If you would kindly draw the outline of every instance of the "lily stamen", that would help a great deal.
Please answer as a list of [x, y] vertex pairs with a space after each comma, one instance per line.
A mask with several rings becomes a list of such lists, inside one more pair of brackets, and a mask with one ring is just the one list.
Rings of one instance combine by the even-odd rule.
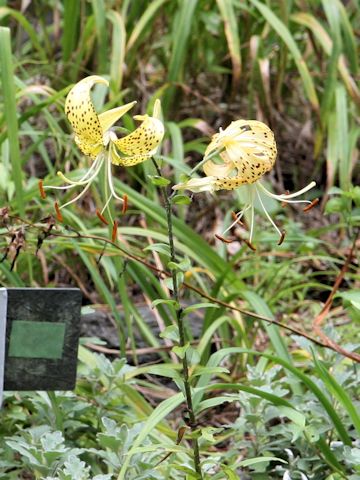
[[38, 185], [40, 193], [41, 198], [44, 199], [46, 198], [46, 195], [43, 184], [43, 180], [39, 180]]
[[266, 209], [261, 197], [261, 196], [257, 188], [255, 186], [256, 190], [257, 196], [260, 204], [267, 218], [273, 226], [277, 232], [280, 238], [280, 240], [283, 236], [282, 232], [279, 229], [275, 223], [272, 219], [270, 215]]
[[247, 246], [253, 251], [256, 251], [256, 247], [248, 240], [246, 239], [242, 239]]
[[279, 247], [283, 242], [284, 240], [286, 235], [286, 231], [284, 229], [281, 233], [281, 236], [278, 243]]
[[235, 213], [233, 210], [231, 213], [231, 214], [234, 221], [235, 222], [231, 225], [240, 224], [242, 226], [244, 225], [242, 221], [241, 220], [238, 215], [240, 215], [238, 214], [242, 212]]
[[89, 189], [91, 185], [91, 182], [89, 182], [85, 187], [76, 197], [69, 201], [59, 207], [60, 210], [66, 207], [75, 202], [84, 196], [85, 194]]
[[[97, 169], [98, 163], [102, 160], [100, 157], [101, 154], [99, 154], [93, 163], [81, 179], [77, 181], [74, 181], [68, 178], [60, 171], [57, 172], [57, 175], [66, 183], [70, 185], [78, 186], [79, 185], [85, 184], [89, 181], [88, 179], [91, 175], [93, 171]], [[70, 188], [68, 187], [63, 187], [66, 188]]]
[[305, 212], [307, 212], [317, 205], [319, 202], [320, 201], [319, 198], [317, 198], [313, 200], [310, 204], [311, 205], [309, 205], [302, 210]]
[[215, 234], [214, 236], [219, 240], [223, 242], [224, 243], [229, 244], [235, 241], [236, 240], [235, 238], [229, 239], [228, 239], [219, 234]]
[[60, 222], [63, 222], [63, 217], [62, 215], [57, 201], [55, 201], [54, 205], [56, 213], [57, 220]]
[[118, 222], [116, 219], [113, 223], [112, 236], [112, 242], [116, 242], [115, 241], [117, 237], [118, 226]]
[[[302, 189], [298, 191], [291, 194], [282, 194], [278, 195], [274, 194], [265, 188], [263, 184], [259, 183], [259, 187], [270, 197], [276, 200], [283, 201], [287, 203], [292, 203], [294, 202], [289, 202], [290, 199], [294, 198], [303, 194], [310, 190], [316, 186], [316, 182], [312, 180], [312, 182]], [[310, 201], [304, 200], [299, 200], [301, 201], [296, 201], [295, 203], [300, 202], [312, 203]]]
[[128, 207], [128, 197], [125, 193], [123, 196], [123, 202], [122, 213], [124, 216], [127, 211]]
[[108, 225], [109, 225], [109, 223], [103, 215], [102, 212], [100, 212], [97, 208], [96, 210], [96, 214], [99, 219], [100, 219], [103, 224]]
[[254, 231], [254, 210], [254, 191], [255, 190], [251, 189], [251, 215], [250, 226], [250, 230], [249, 243], [252, 244], [252, 240]]
[[107, 208], [112, 198], [112, 194], [110, 194], [107, 199], [105, 204], [100, 213], [103, 215], [103, 214]]
[[110, 190], [112, 196], [116, 199], [123, 203], [123, 198], [122, 198], [116, 194], [113, 184], [112, 177], [112, 172], [111, 151], [109, 150], [107, 161], [107, 177], [108, 183]]
[[241, 221], [241, 220], [245, 213], [251, 206], [252, 205], [247, 205], [245, 208], [236, 214], [233, 215], [237, 216], [237, 218], [233, 223], [222, 232], [222, 236], [223, 235], [233, 228], [235, 225], [239, 223], [243, 225], [243, 224]]

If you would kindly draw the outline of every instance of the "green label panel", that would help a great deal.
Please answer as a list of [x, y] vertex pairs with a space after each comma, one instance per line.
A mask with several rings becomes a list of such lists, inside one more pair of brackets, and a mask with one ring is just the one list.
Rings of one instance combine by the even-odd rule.
[[45, 322], [23, 321], [13, 321], [11, 331], [8, 357], [56, 359], [62, 359], [63, 349], [66, 323], [58, 322]]

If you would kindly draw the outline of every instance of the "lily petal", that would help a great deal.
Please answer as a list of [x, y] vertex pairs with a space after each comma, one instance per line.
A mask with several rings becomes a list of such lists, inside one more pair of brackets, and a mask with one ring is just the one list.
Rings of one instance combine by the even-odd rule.
[[118, 120], [134, 106], [138, 102], [134, 101], [124, 105], [104, 112], [98, 115], [101, 127], [103, 132], [105, 132], [111, 128]]
[[65, 102], [65, 112], [71, 124], [76, 135], [76, 143], [83, 152], [94, 159], [99, 152], [103, 144], [103, 130], [91, 99], [90, 92], [93, 85], [97, 83], [108, 85], [108, 82], [102, 77], [93, 75], [85, 78], [76, 84], [70, 91]]
[[227, 162], [224, 164], [217, 164], [209, 160], [203, 166], [203, 170], [206, 176], [214, 176], [223, 178], [228, 176], [235, 167], [233, 162]]
[[156, 148], [151, 154], [147, 155], [135, 155], [131, 156], [121, 155], [117, 152], [115, 147], [114, 146], [111, 150], [111, 163], [118, 166], [118, 165], [123, 166], [129, 167], [143, 162], [149, 159], [152, 155], [156, 153]]
[[[119, 165], [130, 166], [142, 162], [155, 154], [158, 147], [164, 135], [164, 124], [157, 118], [146, 115], [138, 115], [133, 118], [142, 121], [141, 125], [131, 133], [125, 137], [112, 141], [118, 150], [117, 155], [113, 157], [113, 163]], [[156, 115], [160, 115], [159, 103], [155, 101], [154, 112]]]

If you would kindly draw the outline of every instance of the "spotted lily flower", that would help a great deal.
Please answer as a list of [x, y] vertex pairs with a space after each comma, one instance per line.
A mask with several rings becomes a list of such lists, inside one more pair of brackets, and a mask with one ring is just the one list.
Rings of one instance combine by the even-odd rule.
[[[284, 240], [285, 232], [280, 230], [271, 217], [266, 207], [266, 196], [284, 203], [298, 203], [309, 204], [304, 210], [307, 210], [316, 203], [305, 200], [293, 200], [316, 186], [314, 181], [299, 191], [291, 194], [284, 194], [276, 195], [267, 190], [260, 180], [262, 176], [271, 170], [276, 162], [277, 150], [274, 135], [268, 126], [261, 122], [253, 120], [238, 120], [233, 122], [225, 129], [214, 135], [206, 150], [202, 164], [206, 177], [192, 179], [174, 186], [174, 190], [189, 190], [193, 192], [214, 192], [220, 190], [234, 190], [243, 186], [247, 189], [247, 201], [242, 210], [234, 215], [234, 221], [223, 233], [227, 232], [235, 225], [240, 222], [246, 212], [250, 212], [250, 229], [249, 238], [247, 242], [251, 248], [254, 230], [254, 218], [255, 210], [254, 203], [257, 199], [262, 209], [279, 236], [279, 245]], [[214, 157], [220, 158], [220, 163], [215, 163], [210, 159]]]
[[90, 94], [91, 88], [97, 83], [108, 85], [108, 81], [99, 76], [89, 76], [78, 82], [70, 91], [65, 102], [65, 112], [75, 134], [75, 141], [81, 152], [88, 156], [94, 161], [83, 177], [76, 181], [70, 180], [62, 172], [58, 172], [58, 176], [68, 185], [62, 186], [41, 186], [42, 193], [45, 188], [64, 190], [79, 187], [84, 188], [76, 197], [59, 207], [56, 205], [58, 216], [61, 216], [60, 210], [81, 198], [86, 192], [99, 174], [102, 168], [105, 168], [105, 172], [107, 199], [104, 207], [99, 214], [101, 219], [111, 199], [114, 198], [123, 202], [124, 200], [116, 194], [112, 179], [112, 164], [126, 167], [133, 166], [150, 158], [155, 154], [164, 134], [164, 127], [160, 119], [161, 108], [159, 100], [155, 100], [153, 116], [143, 115], [134, 116], [134, 119], [143, 122], [133, 132], [119, 139], [112, 128], [119, 119], [135, 105], [135, 101], [99, 114], [96, 113]]

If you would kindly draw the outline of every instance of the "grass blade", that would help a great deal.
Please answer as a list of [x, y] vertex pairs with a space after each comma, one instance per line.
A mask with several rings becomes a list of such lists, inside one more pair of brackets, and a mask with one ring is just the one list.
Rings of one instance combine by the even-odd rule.
[[74, 248], [78, 253], [82, 260], [86, 266], [99, 292], [109, 306], [114, 316], [118, 326], [118, 332], [119, 338], [120, 348], [122, 355], [125, 355], [125, 341], [124, 332], [120, 328], [122, 321], [117, 308], [116, 303], [111, 292], [106, 285], [101, 276], [98, 270], [93, 263], [94, 258], [90, 258], [81, 248], [82, 247], [75, 242], [73, 242]]
[[162, 421], [166, 416], [184, 401], [184, 397], [182, 393], [178, 393], [160, 403], [151, 414], [147, 420], [143, 428], [138, 436], [133, 443], [132, 447], [128, 452], [125, 460], [118, 476], [118, 480], [124, 480], [126, 477], [127, 469], [130, 463], [131, 458], [134, 453], [136, 448], [140, 446], [143, 440], [148, 436], [158, 423]]
[[42, 61], [47, 61], [47, 58], [45, 50], [41, 45], [38, 38], [38, 34], [32, 26], [27, 20], [24, 15], [22, 15], [19, 11], [3, 6], [5, 7], [0, 7], [0, 20], [8, 16], [13, 17], [21, 26], [28, 35], [31, 42], [33, 46], [38, 52], [40, 57]]
[[4, 106], [4, 113], [7, 126], [7, 130], [12, 166], [12, 175], [16, 190], [16, 195], [15, 200], [20, 215], [25, 218], [25, 207], [23, 191], [23, 176], [20, 152], [19, 141], [17, 113], [16, 106], [14, 82], [14, 76], [12, 60], [11, 48], [10, 29], [4, 27], [0, 27], [0, 46], [1, 82], [2, 82]]
[[217, 4], [223, 19], [225, 34], [232, 63], [232, 85], [233, 93], [235, 93], [240, 81], [241, 73], [241, 62], [240, 39], [238, 29], [236, 16], [233, 1], [231, 0], [217, 0]]
[[[184, 0], [179, 3], [180, 7], [175, 17], [177, 21], [174, 25], [172, 39], [172, 50], [168, 70], [168, 81], [171, 83], [179, 82], [182, 78], [182, 70], [185, 60], [187, 52], [187, 47], [190, 35], [191, 27], [195, 9], [197, 5], [197, 0]], [[174, 97], [174, 88], [169, 88], [164, 97], [163, 106], [165, 113], [170, 107]]]
[[265, 19], [279, 35], [282, 39], [291, 53], [293, 57], [303, 82], [304, 89], [311, 104], [315, 111], [319, 112], [319, 103], [314, 84], [307, 66], [295, 41], [288, 28], [284, 24], [272, 11], [269, 7], [261, 3], [257, 0], [250, 0], [262, 14]]
[[97, 39], [97, 63], [98, 73], [102, 74], [106, 72], [107, 66], [108, 37], [107, 33], [106, 22], [106, 8], [103, 0], [92, 0], [92, 6], [95, 20], [95, 24]]
[[63, 15], [63, 32], [61, 40], [63, 61], [68, 62], [78, 43], [78, 27], [80, 19], [80, 8], [81, 2], [70, 0], [65, 0], [63, 7], [64, 10]]
[[110, 63], [110, 92], [112, 96], [116, 95], [121, 89], [123, 74], [123, 67], [125, 54], [126, 34], [124, 22], [122, 16], [117, 12], [112, 10], [107, 13], [107, 17], [111, 22], [113, 27], [112, 36], [111, 58]]
[[346, 92], [343, 85], [338, 85], [335, 92], [336, 106], [336, 122], [338, 139], [337, 140], [339, 159], [339, 176], [340, 188], [346, 191], [350, 188], [351, 182], [351, 176], [352, 166], [350, 161], [350, 157], [348, 137], [349, 130], [348, 115], [348, 108]]
[[327, 388], [342, 405], [345, 409], [350, 417], [359, 435], [360, 435], [360, 417], [350, 398], [347, 394], [345, 389], [341, 386], [329, 372], [326, 368], [324, 364], [313, 355], [316, 370], [324, 382]]
[[135, 27], [132, 31], [126, 46], [126, 52], [130, 51], [145, 32], [147, 27], [153, 19], [159, 9], [164, 3], [169, 0], [153, 0], [149, 5], [141, 16], [141, 17], [137, 19]]
[[[327, 55], [331, 55], [332, 51], [333, 43], [328, 34], [319, 21], [314, 17], [307, 13], [301, 12], [291, 16], [291, 20], [295, 22], [303, 25], [310, 29], [312, 33], [319, 43]], [[357, 105], [360, 106], [360, 92], [356, 84], [347, 67], [343, 53], [339, 56], [338, 69], [344, 83], [349, 94]]]

